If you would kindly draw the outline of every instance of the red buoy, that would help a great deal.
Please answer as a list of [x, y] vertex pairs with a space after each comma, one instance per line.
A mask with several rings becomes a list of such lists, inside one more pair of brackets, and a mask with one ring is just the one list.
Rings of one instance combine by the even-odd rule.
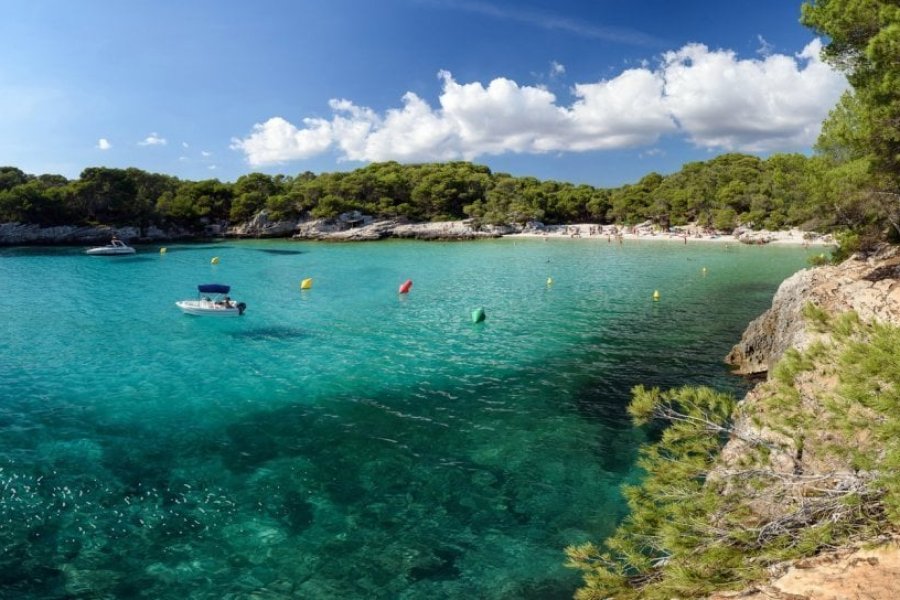
[[413, 283], [411, 279], [409, 279], [400, 285], [399, 289], [399, 293], [401, 294], [405, 294], [409, 292], [412, 287]]

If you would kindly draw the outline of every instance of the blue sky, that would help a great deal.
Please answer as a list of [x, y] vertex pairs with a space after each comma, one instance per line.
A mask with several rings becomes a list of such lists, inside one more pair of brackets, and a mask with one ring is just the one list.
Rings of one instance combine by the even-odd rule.
[[289, 174], [353, 169], [378, 159], [413, 162], [462, 158], [489, 165], [493, 170], [609, 187], [635, 181], [650, 171], [673, 173], [685, 162], [710, 158], [727, 150], [763, 154], [779, 151], [809, 152], [822, 120], [847, 85], [843, 77], [818, 60], [815, 36], [799, 24], [800, 1], [762, 0], [751, 2], [604, 0], [580, 1], [383, 0], [273, 1], [115, 1], [13, 0], [5, 4], [0, 29], [0, 165], [14, 165], [30, 173], [60, 173], [74, 179], [86, 166], [135, 167], [189, 179], [233, 180], [252, 171]]

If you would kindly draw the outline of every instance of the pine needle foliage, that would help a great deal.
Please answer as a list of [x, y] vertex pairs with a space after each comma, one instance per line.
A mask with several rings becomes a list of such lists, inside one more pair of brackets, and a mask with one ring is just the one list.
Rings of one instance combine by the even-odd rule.
[[[637, 386], [629, 410], [636, 425], [667, 423], [659, 441], [640, 449], [639, 464], [646, 474], [641, 484], [623, 488], [631, 513], [604, 545], [588, 544], [567, 548], [568, 566], [582, 570], [585, 584], [576, 594], [578, 600], [699, 598], [718, 590], [737, 589], [765, 577], [767, 567], [784, 560], [808, 556], [840, 544], [870, 538], [900, 524], [900, 328], [864, 323], [853, 313], [835, 316], [810, 304], [804, 312], [809, 326], [821, 339], [805, 350], [788, 352], [758, 394], [753, 410], [712, 389], [687, 387], [665, 391]], [[723, 464], [719, 452], [727, 440], [736, 441], [742, 453]]]

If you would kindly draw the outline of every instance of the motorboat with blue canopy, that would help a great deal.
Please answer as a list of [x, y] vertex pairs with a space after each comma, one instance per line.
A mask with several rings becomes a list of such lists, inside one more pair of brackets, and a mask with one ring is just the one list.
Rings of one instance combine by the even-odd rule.
[[204, 294], [228, 294], [230, 291], [230, 286], [226, 285], [218, 284], [202, 284], [198, 285], [198, 289], [199, 293]]
[[185, 314], [201, 316], [231, 317], [243, 315], [247, 305], [242, 302], [236, 302], [229, 297], [231, 286], [220, 284], [199, 284], [198, 289], [198, 298], [194, 300], [183, 300], [175, 303]]

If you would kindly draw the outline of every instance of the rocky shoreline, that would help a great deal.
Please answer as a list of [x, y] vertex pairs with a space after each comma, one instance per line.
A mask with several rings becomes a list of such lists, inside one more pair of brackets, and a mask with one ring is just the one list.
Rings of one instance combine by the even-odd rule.
[[222, 223], [208, 224], [203, 232], [190, 231], [176, 227], [167, 228], [126, 226], [116, 227], [104, 225], [88, 226], [65, 225], [49, 227], [19, 223], [0, 223], [0, 246], [39, 245], [94, 245], [108, 242], [113, 235], [129, 243], [158, 243], [170, 241], [199, 241], [217, 238], [248, 239], [270, 238], [343, 242], [348, 241], [375, 241], [389, 238], [444, 241], [486, 239], [509, 236], [619, 240], [665, 240], [687, 243], [691, 241], [761, 244], [829, 245], [835, 243], [831, 237], [797, 230], [779, 232], [755, 231], [739, 229], [731, 234], [710, 232], [692, 225], [663, 232], [649, 223], [631, 227], [591, 224], [546, 225], [536, 222], [502, 225], [478, 224], [473, 219], [436, 222], [413, 222], [403, 219], [380, 220], [357, 212], [345, 213], [334, 219], [270, 220], [264, 210], [248, 222], [232, 226]]
[[426, 240], [467, 240], [493, 238], [521, 232], [522, 226], [509, 226], [477, 225], [470, 221], [455, 221], [428, 223], [413, 223], [402, 220], [376, 220], [368, 218], [350, 219], [314, 219], [299, 221], [270, 221], [262, 213], [249, 222], [231, 227], [210, 224], [203, 232], [193, 232], [177, 228], [161, 229], [154, 226], [143, 228], [132, 226], [113, 227], [104, 225], [90, 226], [65, 225], [49, 227], [20, 223], [0, 223], [0, 246], [39, 245], [88, 245], [108, 242], [113, 235], [129, 243], [153, 243], [169, 241], [190, 241], [214, 238], [286, 238], [300, 240], [343, 241], [371, 241], [389, 238]]
[[[839, 366], [828, 360], [811, 364], [792, 383], [794, 401], [784, 404], [784, 376], [771, 376], [756, 385], [737, 406], [732, 433], [708, 479], [730, 482], [727, 487], [745, 498], [743, 508], [756, 517], [775, 523], [788, 518], [817, 495], [805, 492], [806, 486], [854, 489], [875, 475], [854, 468], [851, 449], [872, 455], [884, 451], [872, 445], [873, 434], [865, 424], [878, 422], [879, 416], [863, 406], [853, 406], [859, 415], [857, 427], [849, 429], [832, 425], [834, 409], [830, 406], [840, 382]], [[808, 304], [833, 317], [853, 310], [862, 322], [900, 326], [900, 248], [886, 246], [872, 256], [856, 256], [840, 264], [803, 270], [783, 282], [773, 299], [772, 307], [748, 326], [741, 339], [725, 359], [742, 375], [767, 376], [790, 349], [801, 351], [813, 348], [817, 342], [830, 343], [832, 334], [810, 322], [804, 314]], [[896, 579], [900, 570], [900, 548], [896, 537], [890, 535], [883, 539], [865, 539], [829, 550], [816, 557], [786, 562], [769, 568], [771, 579], [744, 591], [713, 595], [713, 599], [736, 598], [787, 598], [796, 599], [864, 597], [879, 600], [895, 598]], [[762, 468], [773, 474], [767, 487], [744, 489], [738, 474], [753, 468]], [[766, 463], [753, 466], [754, 451], [760, 444], [768, 448]], [[875, 550], [861, 551], [862, 546], [876, 546]], [[834, 448], [845, 448], [847, 453], [836, 452]]]
[[734, 367], [737, 375], [764, 376], [789, 348], [804, 350], [817, 338], [806, 326], [803, 315], [805, 304], [811, 303], [832, 313], [855, 311], [863, 321], [876, 321], [900, 326], [900, 248], [887, 246], [879, 252], [867, 258], [858, 257], [852, 258], [839, 265], [825, 266], [800, 271], [784, 281], [776, 292], [770, 309], [749, 324], [740, 341], [727, 356], [726, 362]]
[[18, 223], [0, 223], [0, 246], [41, 245], [82, 245], [106, 243], [114, 235], [126, 241], [134, 241], [149, 242], [177, 239], [191, 239], [186, 236], [160, 230], [156, 228], [149, 228], [143, 232], [138, 227], [78, 226], [67, 225], [48, 227], [42, 227], [38, 225]]
[[522, 229], [511, 226], [486, 226], [478, 227], [467, 221], [458, 221], [427, 223], [411, 223], [399, 220], [374, 221], [347, 228], [320, 220], [301, 223], [296, 228], [296, 232], [290, 237], [301, 240], [354, 241], [372, 241], [389, 238], [427, 240], [468, 240], [501, 237]]

